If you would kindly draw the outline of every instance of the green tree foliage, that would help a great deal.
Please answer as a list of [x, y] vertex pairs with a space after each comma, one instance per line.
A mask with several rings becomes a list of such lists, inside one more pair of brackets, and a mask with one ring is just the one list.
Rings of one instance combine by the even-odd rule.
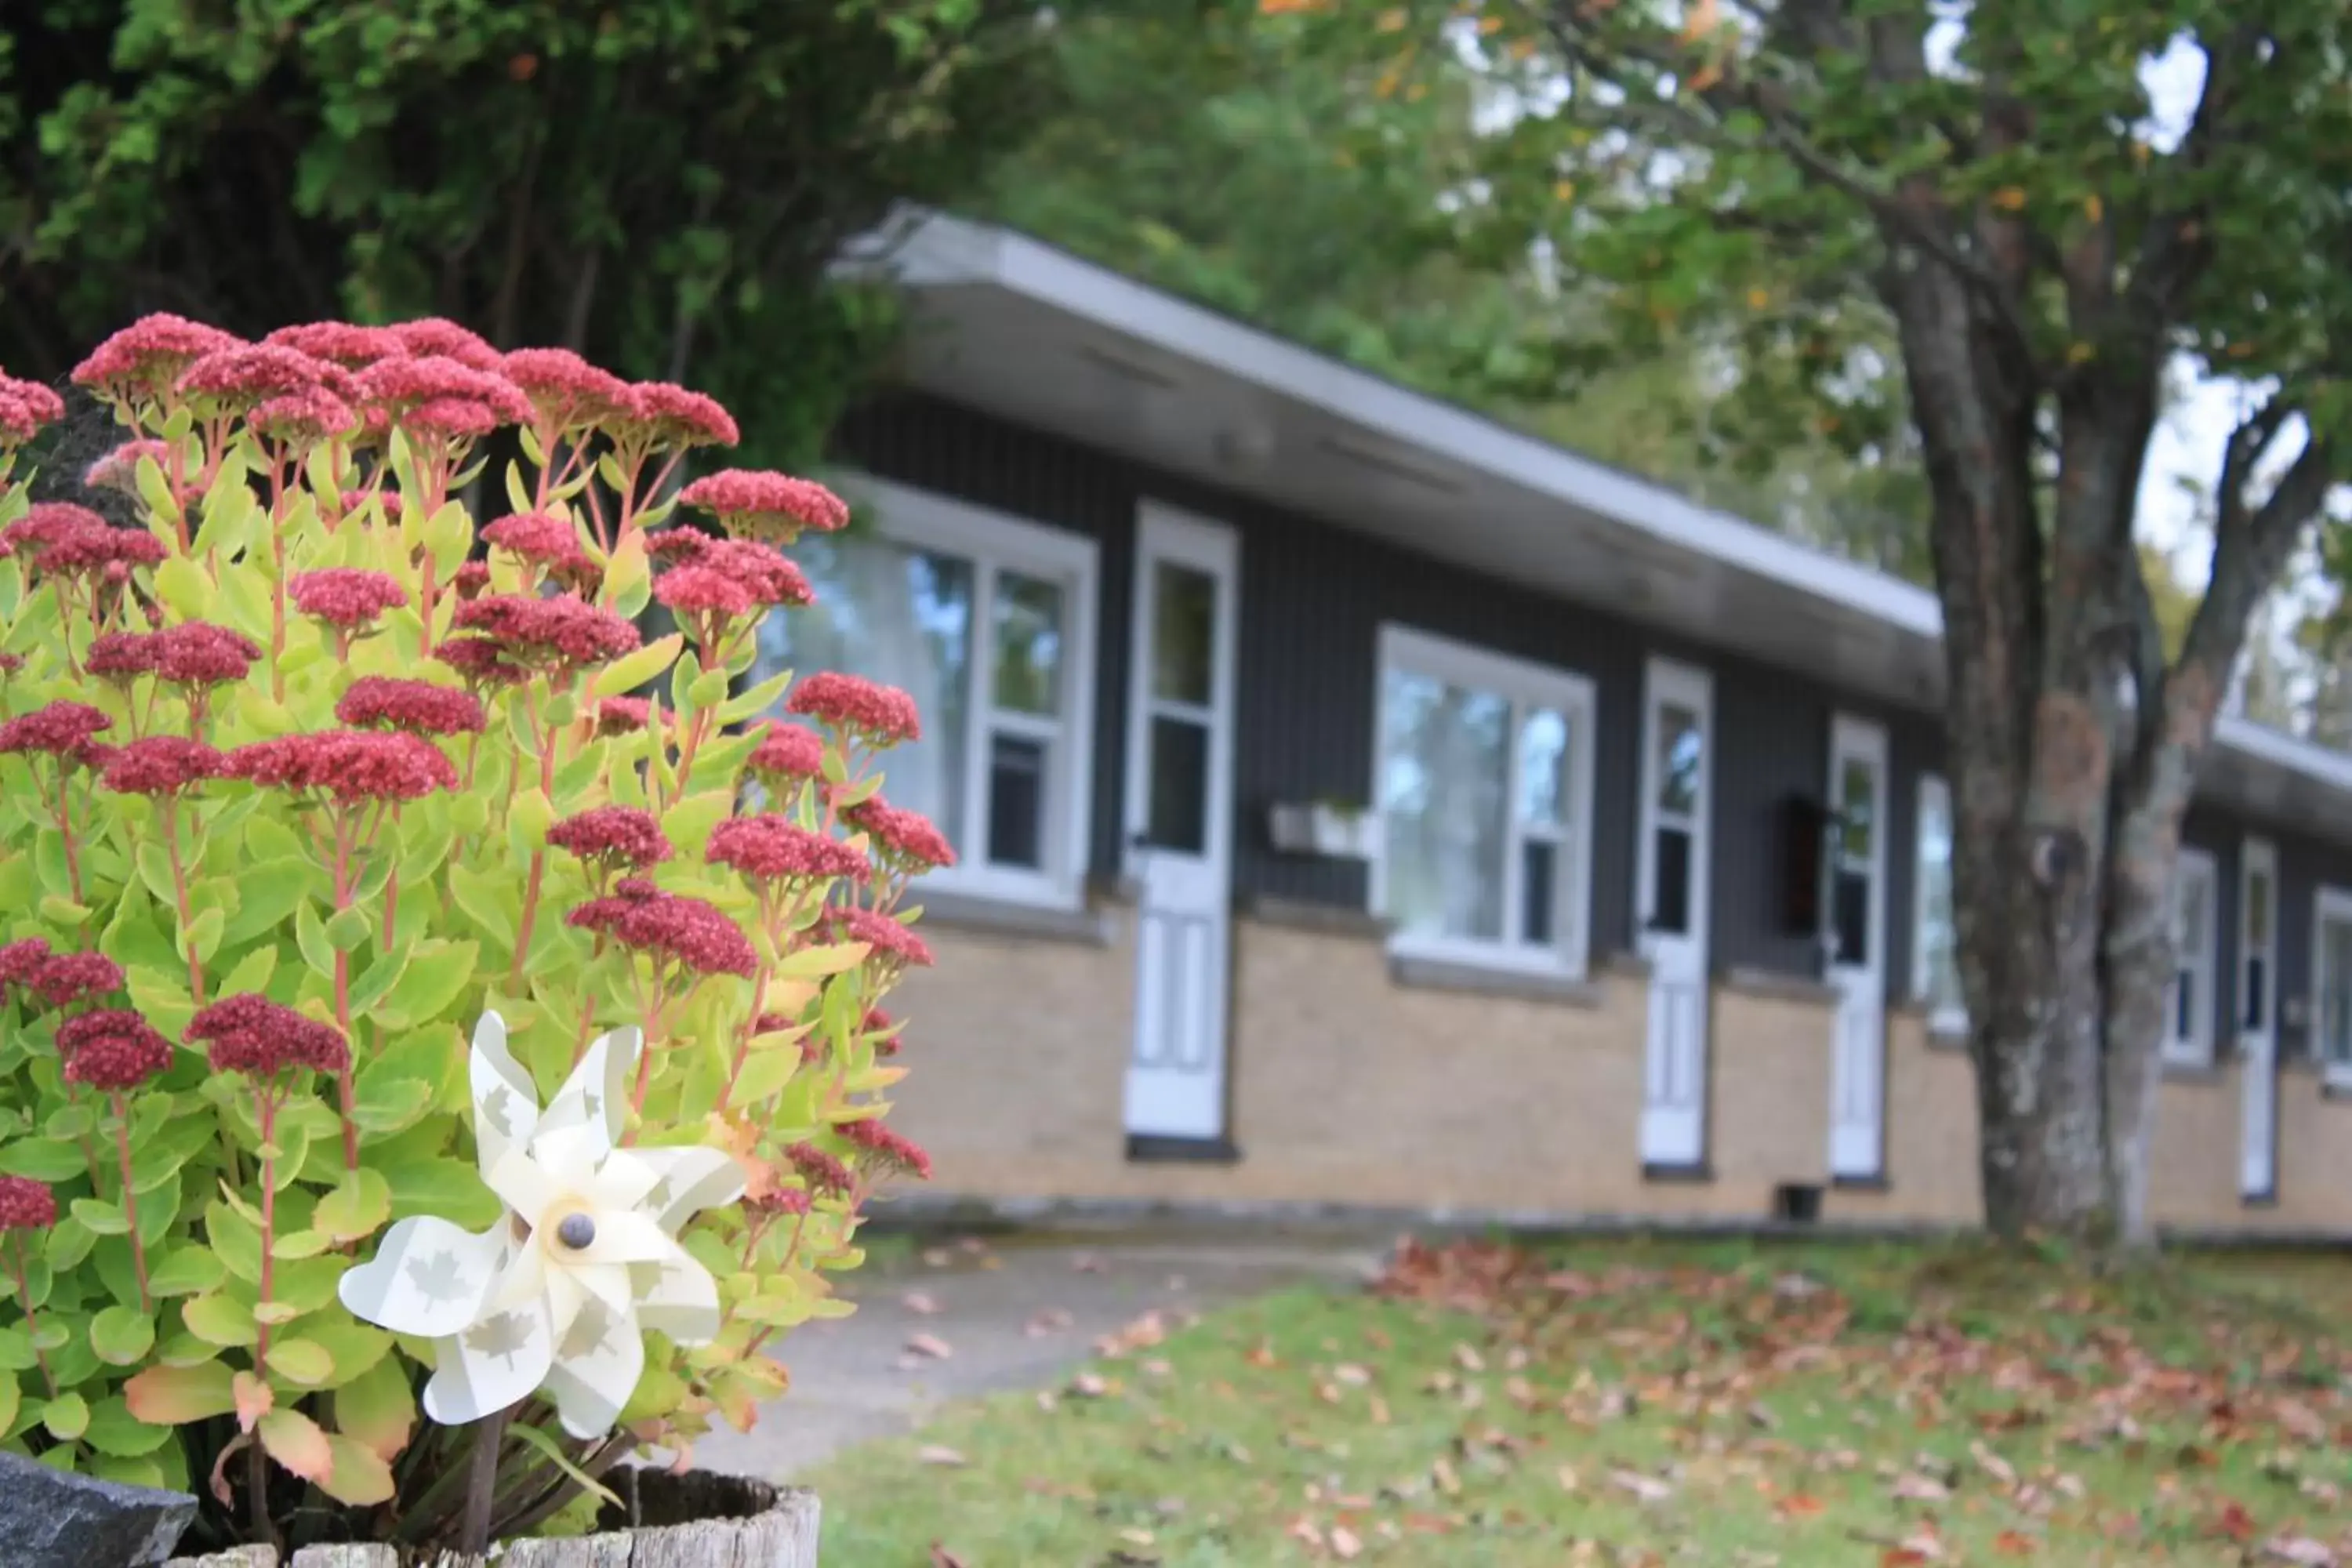
[[1429, 393], [1458, 400], [1591, 455], [1678, 484], [1698, 497], [1918, 580], [1928, 573], [1916, 457], [1899, 425], [1877, 442], [1823, 419], [1782, 390], [1794, 366], [1786, 354], [1748, 353], [1717, 324], [1655, 322], [1639, 343], [1615, 337], [1608, 279], [1584, 279], [1489, 222], [1474, 199], [1491, 149], [1477, 129], [1486, 88], [1475, 71], [1445, 61], [1409, 77], [1387, 58], [1318, 51], [1296, 29], [1263, 27], [1249, 6], [1080, 17], [1056, 33], [1066, 106], [1000, 169], [980, 207], [990, 216]]
[[[1869, 446], [1916, 443], [1948, 647], [1947, 768], [1955, 784], [1961, 964], [1979, 1082], [1988, 1212], [1996, 1227], [2142, 1233], [2169, 950], [2169, 892], [2182, 817], [2249, 622], [2338, 479], [2352, 316], [2346, 190], [2352, 187], [2352, 14], [2328, 0], [1937, 4], [1915, 0], [1424, 0], [1380, 11], [1316, 0], [1260, 0], [1261, 21], [1282, 37], [1408, 83], [1468, 68], [1510, 110], [1481, 143], [1481, 187], [1465, 219], [1500, 254], [1541, 245], [1580, 278], [1607, 281], [1604, 341], [1642, 352], [1675, 331], [1717, 331], [1780, 373], [1757, 390], [1806, 394], [1759, 416], [1826, 420]], [[2183, 368], [2241, 378], [2260, 395], [2218, 455], [2210, 581], [2172, 654], [2133, 537], [2140, 478], [2170, 378]], [[2179, 88], [2169, 113], [2150, 82]]]
[[693, 379], [743, 410], [751, 447], [777, 456], [806, 451], [831, 420], [848, 369], [863, 366], [877, 321], [875, 301], [815, 287], [830, 257], [902, 198], [936, 202], [964, 190], [1047, 109], [1054, 77], [1032, 0], [637, 0], [618, 6], [559, 0], [214, 0], [181, 5], [127, 0], [21, 0], [0, 43], [0, 357], [16, 374], [58, 378], [83, 345], [145, 310], [165, 309], [250, 335], [292, 321], [443, 314], [502, 344], [563, 344], [635, 376]]

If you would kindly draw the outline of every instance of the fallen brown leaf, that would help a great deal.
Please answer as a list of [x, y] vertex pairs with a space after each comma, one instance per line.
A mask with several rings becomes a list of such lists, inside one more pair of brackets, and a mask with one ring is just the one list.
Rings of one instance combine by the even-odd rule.
[[946, 1360], [953, 1355], [952, 1348], [942, 1339], [928, 1333], [919, 1333], [910, 1337], [906, 1343], [906, 1350], [914, 1355], [933, 1360]]
[[929, 1548], [929, 1568], [968, 1568], [966, 1561], [945, 1549], [941, 1543], [933, 1541]]
[[2302, 1568], [2334, 1568], [2337, 1559], [2334, 1552], [2322, 1542], [2305, 1536], [2277, 1537], [2264, 1544], [2264, 1559], [2298, 1565]]
[[1343, 1561], [1352, 1560], [1361, 1554], [1363, 1544], [1360, 1537], [1346, 1526], [1334, 1526], [1328, 1533], [1328, 1543], [1334, 1556]]
[[918, 1461], [926, 1465], [951, 1468], [962, 1467], [968, 1463], [966, 1457], [959, 1450], [940, 1445], [925, 1445], [918, 1449]]
[[1031, 1338], [1037, 1338], [1069, 1329], [1074, 1323], [1073, 1315], [1066, 1310], [1051, 1308], [1042, 1310], [1033, 1315], [1024, 1325], [1024, 1334]]
[[1612, 1484], [1645, 1503], [1662, 1502], [1673, 1495], [1673, 1487], [1662, 1479], [1633, 1470], [1618, 1469], [1611, 1471], [1610, 1479]]
[[1895, 1479], [1892, 1487], [1893, 1495], [1900, 1500], [1926, 1502], [1948, 1500], [1951, 1494], [1948, 1487], [1934, 1479], [1913, 1472], [1906, 1472]]
[[1110, 1384], [1099, 1375], [1089, 1372], [1082, 1372], [1076, 1375], [1069, 1385], [1069, 1393], [1082, 1397], [1097, 1398], [1106, 1396], [1110, 1391]]
[[910, 1312], [919, 1315], [937, 1315], [942, 1309], [934, 1297], [919, 1291], [910, 1291], [902, 1298], [902, 1306]]

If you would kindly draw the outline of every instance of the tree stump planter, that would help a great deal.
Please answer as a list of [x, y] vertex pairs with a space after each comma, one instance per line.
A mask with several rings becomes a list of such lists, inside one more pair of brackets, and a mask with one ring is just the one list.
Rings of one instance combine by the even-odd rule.
[[[532, 1539], [507, 1542], [488, 1563], [499, 1568], [817, 1568], [820, 1502], [814, 1492], [777, 1488], [749, 1479], [697, 1471], [680, 1474], [634, 1468], [607, 1478], [624, 1506], [603, 1510], [597, 1534], [564, 1539]], [[284, 1568], [486, 1568], [486, 1559], [448, 1553], [404, 1558], [388, 1545], [313, 1545], [296, 1552]], [[280, 1559], [269, 1548], [248, 1547], [208, 1556], [173, 1559], [164, 1568], [279, 1568]]]

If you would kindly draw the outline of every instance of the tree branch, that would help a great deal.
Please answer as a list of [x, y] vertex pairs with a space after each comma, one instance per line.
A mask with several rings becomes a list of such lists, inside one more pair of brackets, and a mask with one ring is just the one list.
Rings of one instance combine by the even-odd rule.
[[[1663, 37], [1645, 44], [1595, 45], [1577, 27], [1580, 0], [1556, 0], [1542, 10], [1540, 24], [1567, 61], [1615, 90], [1630, 112], [1669, 115], [1684, 135], [1708, 147], [1753, 156], [1777, 154], [1794, 163], [1805, 175], [1862, 206], [1891, 245], [1917, 249], [1963, 279], [1992, 308], [1993, 314], [2030, 363], [2031, 338], [2012, 289], [1981, 259], [1964, 251], [1942, 219], [1940, 198], [1925, 181], [1910, 181], [1900, 190], [1881, 186], [1819, 145], [1777, 91], [1730, 73], [1696, 94], [1715, 112], [1712, 119], [1628, 83], [1610, 51], [1684, 81], [1693, 62]], [[1851, 49], [1853, 42], [1842, 19], [1814, 0], [1804, 7], [1800, 37]], [[1732, 110], [1745, 110], [1763, 124], [1765, 140], [1760, 142], [1734, 136], [1725, 122]]]
[[2208, 590], [2192, 619], [2177, 670], [2200, 669], [2219, 689], [2240, 651], [2253, 606], [2281, 574], [2303, 530], [2320, 512], [2336, 480], [2332, 447], [2314, 432], [2285, 473], [2259, 505], [2250, 507], [2246, 490], [2263, 458], [2274, 449], [2286, 423], [2299, 412], [2283, 392], [2239, 426], [2225, 448]]

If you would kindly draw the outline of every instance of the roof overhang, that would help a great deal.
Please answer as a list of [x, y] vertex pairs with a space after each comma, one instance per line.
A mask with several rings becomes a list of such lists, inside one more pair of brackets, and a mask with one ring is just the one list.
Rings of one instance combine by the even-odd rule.
[[[914, 316], [901, 374], [915, 386], [1055, 434], [1582, 605], [1628, 616], [1692, 642], [1762, 660], [1906, 709], [1933, 710], [1944, 685], [1941, 613], [1934, 594], [1235, 321], [1017, 233], [937, 215], [916, 215], [879, 235], [845, 265], [888, 270], [908, 292]], [[2200, 785], [2202, 795], [2352, 840], [2352, 759], [2241, 718], [2224, 717]]]

